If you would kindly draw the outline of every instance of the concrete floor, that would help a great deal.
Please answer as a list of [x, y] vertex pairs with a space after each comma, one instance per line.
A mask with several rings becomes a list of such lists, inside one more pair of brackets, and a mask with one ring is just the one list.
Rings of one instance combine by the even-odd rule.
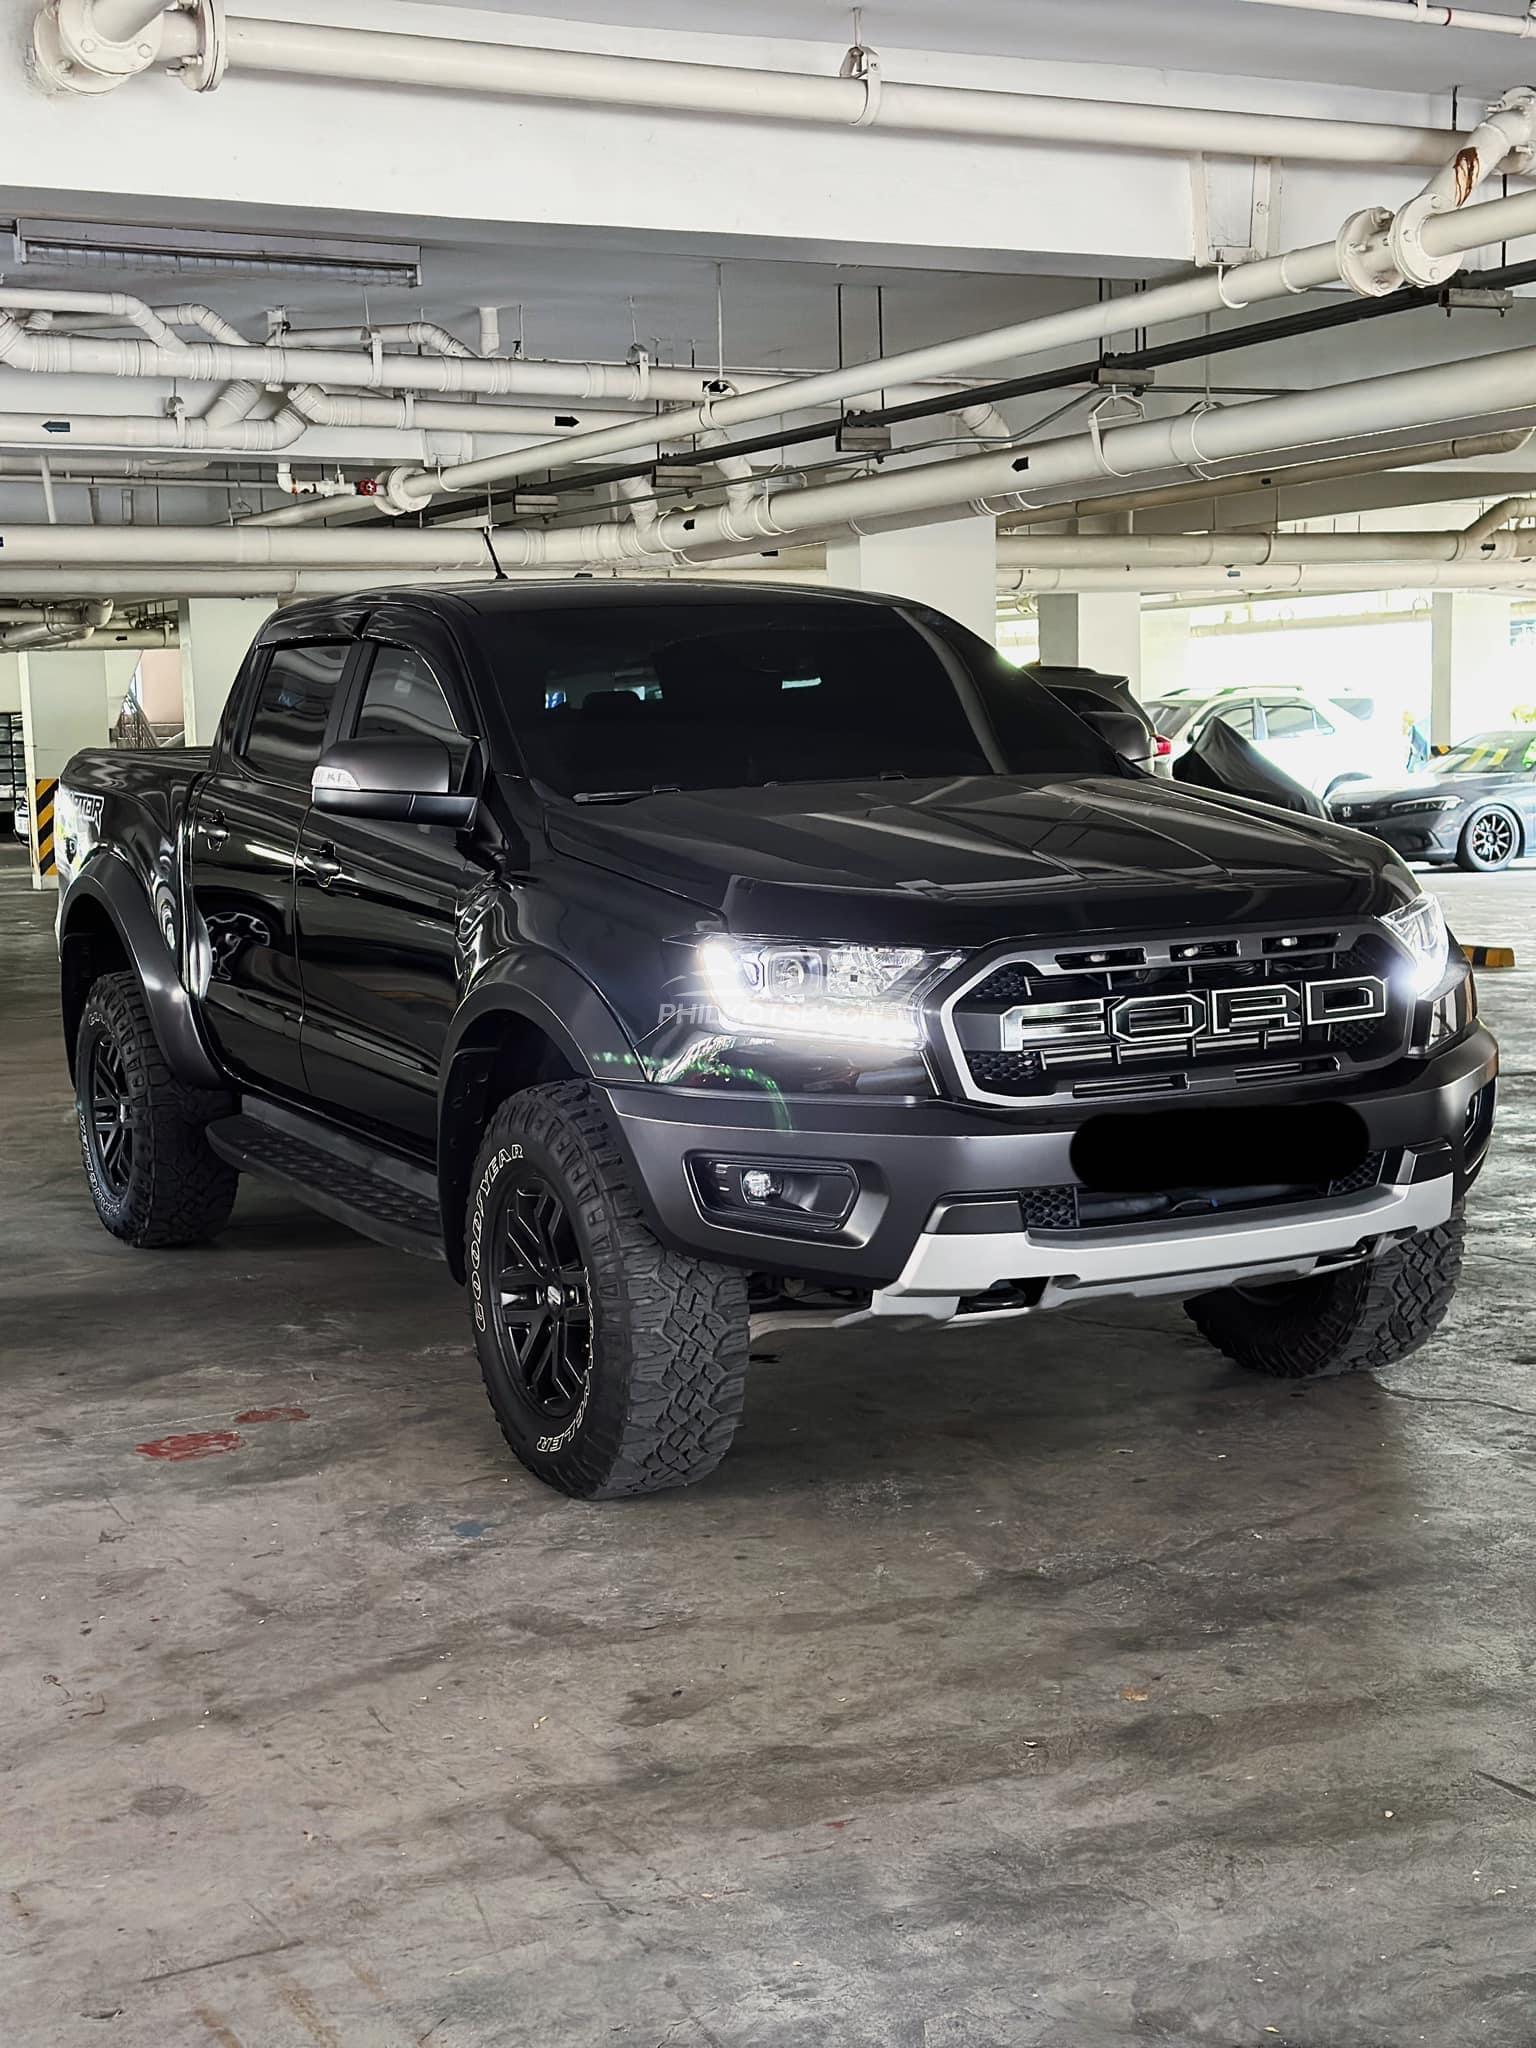
[[[696, 1492], [593, 1509], [544, 1491], [505, 1455], [477, 1383], [459, 1296], [443, 1274], [375, 1248], [252, 1184], [216, 1249], [140, 1255], [106, 1237], [86, 1201], [56, 1025], [48, 912], [11, 864], [0, 881], [4, 1405], [0, 1426], [0, 2034], [6, 2048], [590, 2048], [1089, 2048], [1132, 2041], [1319, 2048], [1536, 2043], [1535, 1362], [1531, 972], [1482, 979], [1507, 1062], [1501, 1137], [1477, 1205], [1468, 1279], [1447, 1334], [1392, 1378], [1296, 1390], [1230, 1372], [1171, 1307], [1092, 1313], [937, 1341], [804, 1337], [756, 1370], [735, 1455]], [[1536, 948], [1536, 874], [1446, 882], [1461, 935]], [[200, 1462], [155, 1462], [135, 1447], [178, 1433], [223, 1430], [240, 1446]]]

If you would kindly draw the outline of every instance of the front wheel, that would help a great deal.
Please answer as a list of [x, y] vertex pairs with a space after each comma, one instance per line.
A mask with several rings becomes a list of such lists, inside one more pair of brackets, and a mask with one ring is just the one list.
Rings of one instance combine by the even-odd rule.
[[645, 1223], [599, 1097], [584, 1083], [564, 1082], [527, 1089], [500, 1106], [487, 1128], [473, 1172], [467, 1225], [466, 1263], [477, 1350], [493, 1411], [513, 1452], [535, 1475], [567, 1494], [597, 1501], [687, 1485], [713, 1471], [730, 1445], [743, 1405], [749, 1326], [745, 1273], [674, 1253], [660, 1243]]
[[1450, 1306], [1461, 1270], [1465, 1223], [1459, 1204], [1445, 1224], [1420, 1232], [1375, 1260], [1288, 1282], [1229, 1287], [1186, 1301], [1185, 1310], [1207, 1341], [1240, 1366], [1274, 1377], [1304, 1381], [1390, 1367], [1433, 1336]]
[[160, 1248], [200, 1242], [214, 1235], [230, 1216], [239, 1174], [211, 1150], [203, 1133], [208, 1119], [229, 1107], [223, 1099], [186, 1088], [176, 1080], [160, 1051], [137, 976], [124, 972], [101, 977], [90, 987], [76, 1041], [76, 1111], [84, 1165], [98, 1216], [108, 1232], [139, 1248]]
[[1499, 806], [1488, 806], [1475, 812], [1467, 821], [1460, 836], [1457, 859], [1463, 869], [1476, 872], [1496, 871], [1507, 867], [1519, 851], [1521, 839], [1519, 824], [1513, 814]]

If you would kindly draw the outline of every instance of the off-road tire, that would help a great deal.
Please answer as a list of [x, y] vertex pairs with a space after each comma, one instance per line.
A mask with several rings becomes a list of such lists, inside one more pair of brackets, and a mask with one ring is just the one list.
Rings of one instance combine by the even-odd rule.
[[[76, 1039], [76, 1109], [83, 1161], [97, 1214], [109, 1233], [138, 1248], [166, 1248], [206, 1241], [226, 1223], [237, 1193], [238, 1172], [213, 1152], [204, 1135], [207, 1122], [231, 1109], [230, 1099], [218, 1092], [188, 1088], [177, 1080], [159, 1050], [140, 983], [130, 971], [100, 977], [89, 990]], [[114, 1187], [103, 1171], [91, 1138], [93, 1060], [97, 1046], [104, 1042], [112, 1049], [122, 1076], [132, 1148], [124, 1186]]]
[[1222, 1289], [1187, 1300], [1184, 1308], [1203, 1336], [1236, 1364], [1272, 1377], [1304, 1381], [1391, 1367], [1434, 1335], [1451, 1304], [1461, 1269], [1465, 1221], [1459, 1204], [1446, 1223], [1419, 1233], [1374, 1261], [1272, 1286]]
[[[1457, 865], [1469, 872], [1498, 872], [1508, 867], [1523, 851], [1523, 835], [1518, 818], [1503, 805], [1487, 804], [1478, 807], [1467, 820], [1460, 835], [1456, 857]], [[1479, 827], [1496, 823], [1504, 828], [1508, 850], [1491, 857], [1478, 851]]]
[[[746, 1274], [666, 1249], [648, 1227], [599, 1096], [583, 1082], [562, 1082], [529, 1088], [506, 1101], [489, 1122], [474, 1166], [466, 1222], [466, 1268], [478, 1355], [490, 1401], [505, 1439], [521, 1462], [545, 1483], [580, 1499], [607, 1500], [689, 1485], [715, 1469], [730, 1445], [743, 1405], [749, 1334]], [[490, 1294], [497, 1232], [519, 1162], [532, 1169], [561, 1200], [585, 1266], [591, 1318], [590, 1364], [577, 1413], [565, 1427], [550, 1431], [500, 1346]]]

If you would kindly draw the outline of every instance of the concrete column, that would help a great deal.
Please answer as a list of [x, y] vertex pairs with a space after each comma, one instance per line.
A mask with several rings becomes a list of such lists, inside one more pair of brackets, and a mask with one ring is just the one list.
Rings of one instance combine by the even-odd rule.
[[34, 887], [52, 886], [53, 876], [40, 870], [37, 783], [57, 778], [72, 755], [85, 747], [105, 747], [137, 659], [133, 654], [80, 651], [29, 651], [18, 656], [28, 798], [32, 808], [31, 841]]
[[1185, 682], [1191, 627], [1190, 613], [1186, 610], [1154, 610], [1143, 613], [1141, 622], [1142, 668], [1140, 695], [1149, 702], [1179, 688]]
[[973, 517], [831, 542], [827, 546], [827, 575], [831, 585], [880, 592], [921, 602], [949, 615], [994, 645], [996, 638], [996, 525], [991, 517]]
[[1513, 677], [1509, 641], [1511, 598], [1483, 592], [1444, 591], [1431, 594], [1431, 744], [1450, 745], [1482, 729], [1509, 724]]
[[1082, 666], [1128, 677], [1135, 692], [1140, 696], [1142, 674], [1141, 601], [1138, 593], [1105, 594], [1041, 594], [1037, 601], [1040, 635], [1039, 661], [1044, 665]]
[[0, 653], [0, 712], [15, 712], [21, 709], [21, 654]]
[[239, 668], [255, 634], [277, 607], [274, 598], [213, 598], [184, 600], [178, 605], [185, 740], [187, 746], [209, 746]]

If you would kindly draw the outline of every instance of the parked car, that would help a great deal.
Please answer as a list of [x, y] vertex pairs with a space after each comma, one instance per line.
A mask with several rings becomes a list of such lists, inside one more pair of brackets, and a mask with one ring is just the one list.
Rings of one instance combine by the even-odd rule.
[[1526, 851], [1536, 833], [1536, 728], [1524, 727], [1480, 733], [1429, 763], [1422, 773], [1394, 785], [1351, 785], [1329, 805], [1333, 818], [1385, 841], [1404, 858], [1438, 864], [1454, 863], [1473, 871], [1501, 870]]
[[515, 1454], [545, 1482], [591, 1499], [694, 1481], [722, 1458], [740, 1415], [753, 1326], [977, 1327], [1111, 1296], [1174, 1296], [1217, 1351], [1290, 1381], [1390, 1365], [1439, 1326], [1460, 1272], [1463, 1200], [1482, 1167], [1493, 1119], [1496, 1052], [1439, 909], [1389, 849], [1333, 824], [1147, 776], [975, 635], [927, 608], [849, 593], [575, 582], [380, 592], [295, 605], [268, 620], [239, 672], [211, 750], [82, 752], [67, 765], [57, 800], [62, 1006], [87, 1186], [105, 1229], [136, 1247], [181, 1245], [219, 1232], [248, 1171], [395, 1248], [444, 1259], [467, 1286], [475, 1344], [494, 1411]]
[[1171, 768], [1172, 745], [1159, 730], [1149, 710], [1136, 698], [1128, 677], [1077, 666], [1034, 663], [1024, 670], [1044, 685], [1061, 704], [1093, 726], [1127, 760], [1154, 773], [1168, 774]]
[[26, 845], [30, 845], [30, 803], [25, 793], [17, 792], [12, 800], [13, 833], [17, 840]]
[[1247, 740], [1294, 781], [1325, 799], [1343, 784], [1355, 780], [1378, 780], [1408, 771], [1411, 741], [1389, 718], [1379, 714], [1373, 698], [1356, 694], [1311, 698], [1295, 690], [1253, 689], [1224, 691], [1213, 696], [1178, 696], [1149, 703], [1147, 708], [1158, 728], [1170, 741], [1175, 760], [1212, 720], [1218, 720]]

